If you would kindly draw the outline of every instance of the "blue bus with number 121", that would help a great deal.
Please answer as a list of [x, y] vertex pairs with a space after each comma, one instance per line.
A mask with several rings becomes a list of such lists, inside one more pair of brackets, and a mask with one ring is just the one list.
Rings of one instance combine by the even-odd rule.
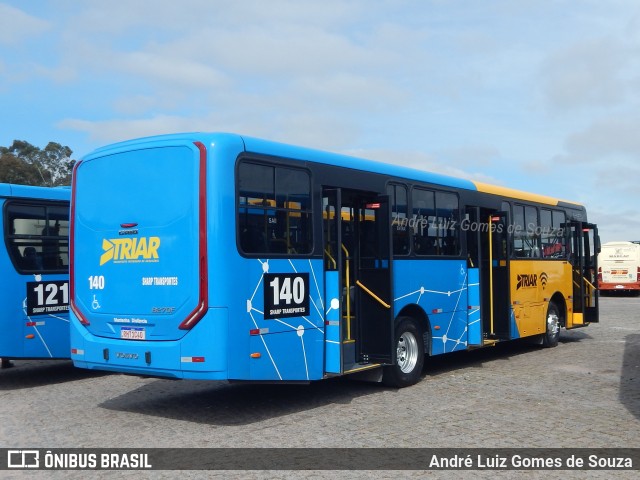
[[8, 359], [69, 358], [69, 289], [68, 276], [69, 254], [68, 236], [69, 232], [69, 207], [71, 191], [68, 187], [51, 188], [10, 184], [0, 184], [0, 205], [3, 240], [3, 245], [0, 249], [0, 270], [2, 277], [2, 288], [0, 292], [0, 357]]

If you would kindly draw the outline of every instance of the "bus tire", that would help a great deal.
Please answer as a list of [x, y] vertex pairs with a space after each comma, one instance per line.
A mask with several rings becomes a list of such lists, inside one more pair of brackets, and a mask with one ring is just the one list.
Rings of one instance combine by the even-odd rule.
[[418, 323], [411, 318], [407, 317], [401, 317], [395, 331], [395, 335], [396, 361], [394, 365], [385, 366], [383, 374], [383, 383], [388, 386], [400, 388], [412, 385], [418, 382], [423, 368], [425, 355], [424, 350], [423, 333]]
[[549, 348], [557, 346], [559, 340], [560, 328], [561, 323], [559, 310], [554, 302], [550, 302], [549, 304], [545, 321], [546, 325], [546, 332], [543, 336], [543, 347]]

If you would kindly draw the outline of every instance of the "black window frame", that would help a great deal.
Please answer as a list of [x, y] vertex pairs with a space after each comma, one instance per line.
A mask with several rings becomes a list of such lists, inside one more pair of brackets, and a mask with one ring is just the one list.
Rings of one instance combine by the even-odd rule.
[[[66, 213], [66, 226], [62, 226], [70, 232], [70, 203], [65, 201], [16, 198], [7, 198], [3, 206], [3, 240], [8, 257], [17, 273], [22, 274], [39, 274], [44, 275], [69, 273], [69, 235], [52, 234], [48, 229], [60, 229], [60, 218], [53, 218], [59, 216], [50, 214], [51, 209], [64, 209]], [[30, 218], [43, 220], [45, 225], [39, 234], [31, 233], [27, 234], [10, 232], [9, 229], [13, 227], [15, 219], [30, 219]], [[11, 211], [16, 207], [43, 209], [44, 216], [25, 217]], [[63, 259], [66, 254], [66, 265]], [[27, 248], [32, 255], [26, 253]]]
[[[541, 242], [541, 254], [543, 259], [548, 260], [566, 260], [568, 252], [567, 245], [567, 241], [565, 227], [567, 219], [566, 211], [544, 207], [540, 207], [540, 214]], [[545, 232], [545, 225], [542, 224], [542, 211], [550, 212], [551, 216], [551, 232]], [[555, 238], [557, 241], [542, 242], [546, 238]]]
[[[521, 260], [524, 259], [542, 259], [539, 206], [528, 203], [513, 202], [512, 206], [513, 218], [512, 251], [512, 258]], [[519, 208], [522, 212], [522, 225], [517, 224], [516, 220], [519, 216]], [[519, 245], [516, 243], [519, 239], [522, 243], [522, 250], [518, 249]], [[531, 223], [531, 215], [532, 211], [535, 215], [535, 221]], [[522, 230], [517, 227], [522, 226]]]
[[[463, 254], [463, 249], [461, 229], [461, 204], [459, 192], [439, 189], [417, 184], [412, 186], [409, 192], [409, 207], [408, 211], [410, 224], [410, 241], [411, 251], [414, 256], [420, 258], [460, 258]], [[422, 221], [413, 220], [413, 216], [415, 208], [414, 201], [414, 191], [420, 191], [432, 194], [433, 202], [434, 220], [440, 218], [438, 214], [438, 195], [448, 195], [455, 197], [457, 207], [455, 208], [456, 218], [447, 220], [444, 225], [450, 227], [445, 230], [455, 230], [455, 253], [443, 252], [439, 252], [438, 249], [444, 247], [441, 245], [435, 246], [436, 252], [427, 251], [426, 253], [417, 252], [415, 246], [415, 228], [427, 228], [428, 231], [434, 228], [432, 221], [428, 217], [426, 226]], [[434, 236], [428, 235], [423, 238], [442, 238], [438, 235]], [[438, 225], [438, 232], [443, 225], [439, 222]]]
[[[412, 235], [411, 230], [408, 224], [410, 208], [410, 194], [411, 190], [406, 184], [397, 182], [391, 182], [387, 184], [387, 193], [390, 197], [391, 221], [393, 253], [393, 257], [406, 257], [410, 255], [412, 251]], [[405, 215], [405, 220], [400, 220], [397, 215], [393, 215], [398, 213], [396, 209], [398, 193], [399, 188], [404, 191], [405, 198], [405, 202], [404, 206], [406, 210]], [[406, 235], [406, 244], [403, 248], [397, 243], [397, 238]], [[395, 250], [399, 248], [401, 250]]]
[[[315, 229], [314, 222], [314, 182], [311, 170], [300, 165], [292, 164], [293, 162], [265, 160], [260, 158], [249, 156], [243, 156], [237, 160], [235, 168], [235, 198], [236, 244], [238, 252], [244, 257], [251, 258], [311, 258], [314, 254], [315, 243], [314, 234]], [[284, 216], [288, 219], [290, 214], [298, 214], [307, 218], [303, 222], [306, 227], [305, 238], [306, 251], [300, 253], [284, 238], [275, 238], [270, 242], [265, 236], [264, 246], [271, 245], [261, 251], [256, 250], [251, 251], [246, 248], [246, 239], [251, 237], [244, 237], [241, 230], [245, 225], [242, 220], [242, 209], [263, 209], [265, 218], [270, 218], [267, 211], [271, 210], [275, 212], [276, 224], [279, 217]], [[241, 168], [247, 165], [252, 165], [272, 169], [273, 205], [249, 205], [241, 202], [242, 195], [241, 186]], [[307, 207], [298, 209], [278, 206], [278, 200], [280, 196], [277, 185], [278, 171], [283, 172], [284, 170], [304, 173], [308, 181], [307, 199], [308, 203]], [[276, 244], [281, 246], [276, 248]]]

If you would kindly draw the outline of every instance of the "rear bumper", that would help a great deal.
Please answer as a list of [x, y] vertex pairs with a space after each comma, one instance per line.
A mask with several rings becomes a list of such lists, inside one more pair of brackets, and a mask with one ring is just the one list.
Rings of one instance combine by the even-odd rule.
[[226, 342], [228, 321], [227, 308], [210, 308], [205, 316], [179, 340], [160, 341], [156, 340], [137, 341], [100, 337], [93, 335], [78, 320], [71, 312], [71, 358], [76, 367], [142, 375], [173, 378], [223, 380], [228, 379]]
[[623, 291], [632, 292], [640, 292], [640, 282], [628, 283], [605, 283], [601, 282], [598, 287], [600, 291], [618, 291], [625, 292]]

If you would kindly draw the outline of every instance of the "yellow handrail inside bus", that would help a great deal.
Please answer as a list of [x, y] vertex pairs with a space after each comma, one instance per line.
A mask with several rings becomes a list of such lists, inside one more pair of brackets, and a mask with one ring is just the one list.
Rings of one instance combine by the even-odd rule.
[[[598, 289], [584, 277], [582, 277], [582, 279], [591, 289], [596, 290]], [[579, 283], [574, 280], [573, 282], [575, 286], [579, 288], [580, 287]]]
[[357, 279], [356, 284], [360, 287], [373, 298], [386, 308], [390, 310], [391, 306], [385, 302], [369, 289], [365, 286], [358, 280]]
[[325, 248], [325, 253], [330, 261], [332, 262], [334, 270], [335, 269], [337, 269], [337, 265], [336, 261], [331, 254], [329, 248]]
[[593, 290], [597, 290], [597, 288], [584, 277], [583, 278], [584, 282], [590, 286]]
[[350, 260], [349, 253], [344, 244], [340, 244], [345, 254], [345, 266], [346, 270], [345, 274], [346, 280], [345, 279], [346, 295], [346, 308], [347, 330], [347, 336], [346, 340], [351, 340], [351, 324], [350, 326], [351, 319], [350, 290], [350, 269], [349, 271]]

